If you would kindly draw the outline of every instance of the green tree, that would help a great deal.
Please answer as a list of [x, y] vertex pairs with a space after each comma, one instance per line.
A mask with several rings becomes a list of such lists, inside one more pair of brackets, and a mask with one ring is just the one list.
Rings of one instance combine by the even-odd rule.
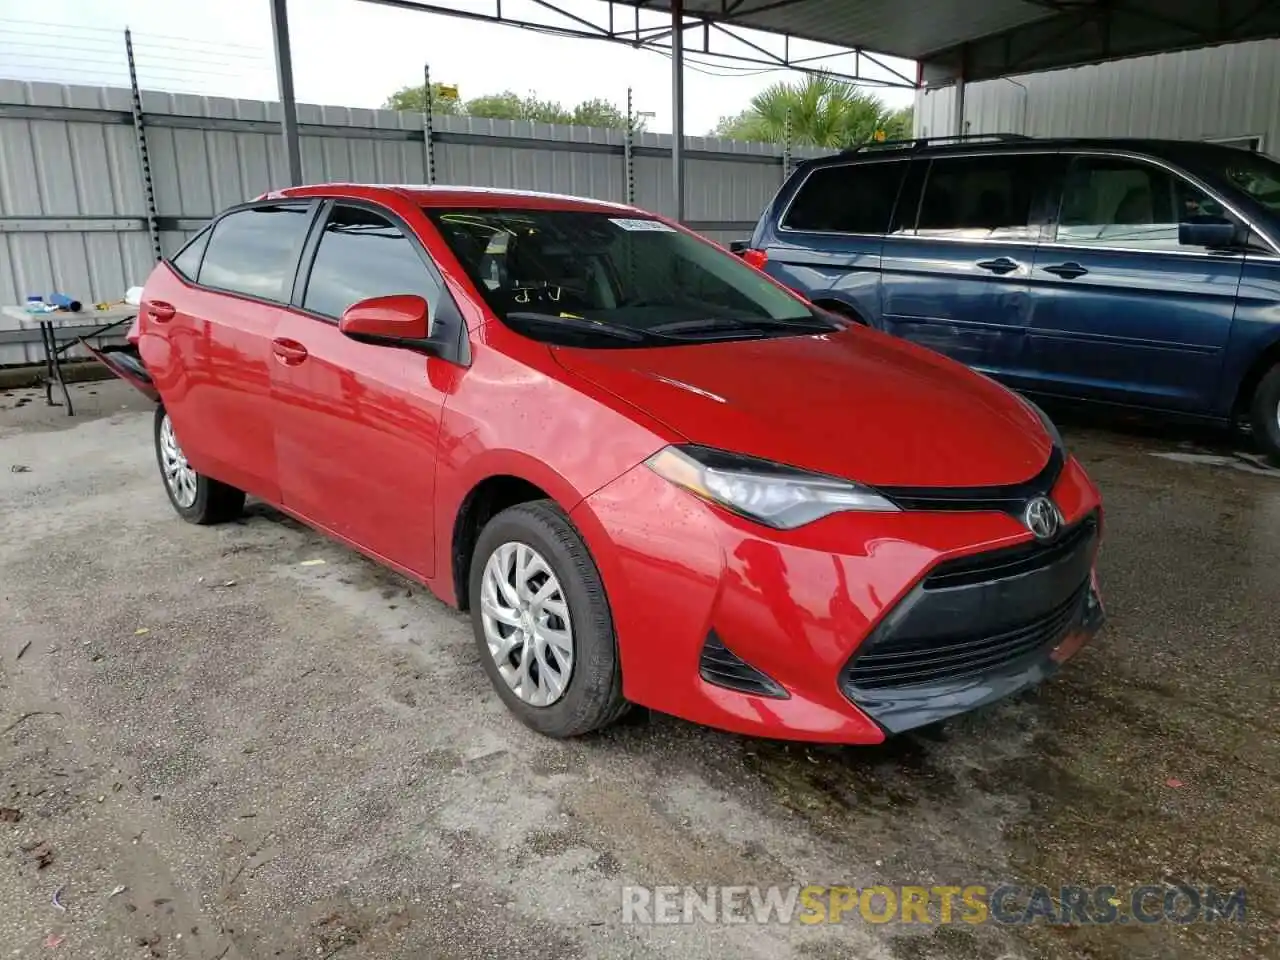
[[782, 82], [772, 85], [753, 97], [746, 111], [722, 118], [712, 135], [767, 142], [783, 142], [789, 113], [792, 144], [838, 149], [872, 140], [882, 130], [887, 140], [911, 136], [911, 109], [890, 111], [880, 98], [846, 82], [825, 74], [810, 74], [800, 83]]
[[[571, 122], [578, 125], [605, 128], [624, 128], [626, 124], [626, 112], [613, 103], [602, 98], [593, 98], [581, 102], [573, 108]], [[643, 120], [637, 120], [636, 125], [637, 129], [643, 126]]]
[[[388, 109], [417, 112], [422, 112], [424, 105], [424, 85], [403, 87], [391, 94], [383, 104], [383, 109]], [[462, 112], [462, 102], [452, 95], [452, 89], [446, 91], [441, 83], [432, 83], [432, 105], [433, 113], [439, 115], [456, 115]]]
[[486, 95], [467, 101], [465, 105], [466, 115], [496, 119], [523, 120], [563, 124], [571, 122], [572, 114], [557, 102], [540, 99], [532, 92], [525, 96], [521, 96], [509, 90], [496, 94]]

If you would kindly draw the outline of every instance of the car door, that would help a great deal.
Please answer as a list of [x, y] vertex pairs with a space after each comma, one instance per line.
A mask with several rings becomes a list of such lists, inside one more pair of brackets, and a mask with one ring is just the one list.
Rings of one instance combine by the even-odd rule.
[[915, 160], [900, 197], [892, 228], [882, 247], [882, 313], [885, 330], [938, 351], [985, 372], [1001, 375], [1013, 362], [1025, 337], [1032, 310], [1028, 284], [1045, 210], [1045, 188], [1054, 165], [1053, 154], [996, 152]]
[[312, 202], [258, 204], [226, 213], [213, 225], [190, 286], [170, 273], [162, 282], [148, 285], [141, 353], [162, 395], [186, 455], [196, 470], [275, 503], [280, 501], [271, 400], [271, 340], [291, 294], [295, 273], [313, 212]]
[[295, 309], [285, 312], [275, 332], [271, 380], [277, 411], [275, 426], [284, 507], [384, 560], [425, 578], [433, 574], [434, 541], [433, 504], [438, 437], [445, 396], [432, 382], [432, 366], [449, 362], [410, 348], [357, 342], [340, 333], [338, 321], [346, 307], [375, 295], [416, 294], [427, 299], [434, 317], [444, 306], [448, 293], [413, 231], [391, 212], [365, 203], [338, 201], [330, 204], [311, 244], [315, 252], [295, 291]]
[[780, 218], [777, 230], [767, 249], [764, 269], [778, 280], [814, 301], [843, 304], [873, 326], [879, 323], [881, 249], [908, 162], [899, 158], [816, 167], [806, 176]]
[[1011, 382], [1025, 389], [1197, 413], [1211, 408], [1231, 330], [1244, 258], [1243, 252], [1186, 245], [1179, 239], [1179, 223], [1194, 218], [1235, 218], [1222, 202], [1180, 173], [1153, 161], [1124, 155], [1078, 152], [1064, 157], [1067, 167], [1059, 213], [1037, 253], [1032, 280], [1036, 306], [1025, 357]]

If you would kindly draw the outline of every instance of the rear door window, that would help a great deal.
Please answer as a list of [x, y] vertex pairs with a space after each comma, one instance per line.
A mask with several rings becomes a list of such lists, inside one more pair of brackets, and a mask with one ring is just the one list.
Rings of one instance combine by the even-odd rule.
[[879, 235], [887, 231], [906, 164], [902, 161], [885, 161], [823, 167], [813, 170], [803, 182], [782, 221], [782, 227], [789, 230]]
[[1032, 210], [1049, 167], [1044, 155], [1005, 155], [996, 153], [982, 156], [934, 158], [931, 162], [920, 204], [916, 233], [921, 236], [979, 241], [988, 240], [1036, 241], [1040, 228], [1034, 224]]
[[303, 204], [277, 204], [236, 211], [221, 218], [214, 227], [199, 268], [198, 280], [202, 285], [277, 302], [287, 302], [292, 288], [297, 262], [310, 221], [310, 206]]
[[1179, 221], [1220, 220], [1230, 216], [1223, 205], [1190, 182], [1158, 166], [1123, 157], [1077, 156], [1072, 160], [1063, 189], [1056, 239], [1058, 243], [1076, 246], [1146, 250], [1199, 250], [1203, 248], [1183, 246], [1179, 240]]
[[303, 300], [303, 309], [331, 318], [339, 318], [349, 306], [366, 298], [414, 293], [422, 297], [434, 308], [440, 297], [441, 285], [431, 273], [416, 245], [402, 229], [385, 216], [367, 208], [338, 204], [331, 210], [315, 255]]
[[201, 261], [211, 233], [211, 229], [207, 228], [195, 236], [170, 262], [173, 267], [186, 278], [192, 281], [197, 281]]

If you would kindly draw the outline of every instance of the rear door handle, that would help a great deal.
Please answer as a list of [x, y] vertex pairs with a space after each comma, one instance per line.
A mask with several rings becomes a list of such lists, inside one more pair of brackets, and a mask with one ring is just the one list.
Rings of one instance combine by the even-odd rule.
[[147, 313], [149, 318], [159, 323], [164, 323], [169, 321], [175, 316], [176, 310], [171, 304], [159, 301], [153, 301], [148, 304]]
[[1005, 274], [1019, 269], [1019, 264], [1010, 258], [1002, 256], [994, 259], [989, 260], [977, 261], [976, 266], [982, 269], [998, 274]]
[[301, 363], [308, 357], [308, 352], [304, 346], [296, 341], [285, 338], [277, 338], [272, 341], [273, 353], [280, 362], [286, 365], [293, 366]]
[[1087, 274], [1088, 270], [1072, 260], [1061, 264], [1053, 265], [1044, 267], [1045, 271], [1056, 275], [1064, 279], [1073, 279]]

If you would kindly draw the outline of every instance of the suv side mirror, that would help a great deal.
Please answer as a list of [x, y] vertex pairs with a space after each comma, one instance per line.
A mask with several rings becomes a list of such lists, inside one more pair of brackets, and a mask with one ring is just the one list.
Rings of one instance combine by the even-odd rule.
[[1247, 246], [1247, 231], [1231, 220], [1219, 217], [1201, 217], [1193, 220], [1180, 222], [1178, 226], [1179, 245], [1211, 248], [1242, 248]]
[[355, 340], [379, 344], [423, 347], [429, 339], [430, 309], [426, 300], [419, 295], [393, 295], [366, 299], [349, 306], [340, 318], [339, 329], [345, 335]]

